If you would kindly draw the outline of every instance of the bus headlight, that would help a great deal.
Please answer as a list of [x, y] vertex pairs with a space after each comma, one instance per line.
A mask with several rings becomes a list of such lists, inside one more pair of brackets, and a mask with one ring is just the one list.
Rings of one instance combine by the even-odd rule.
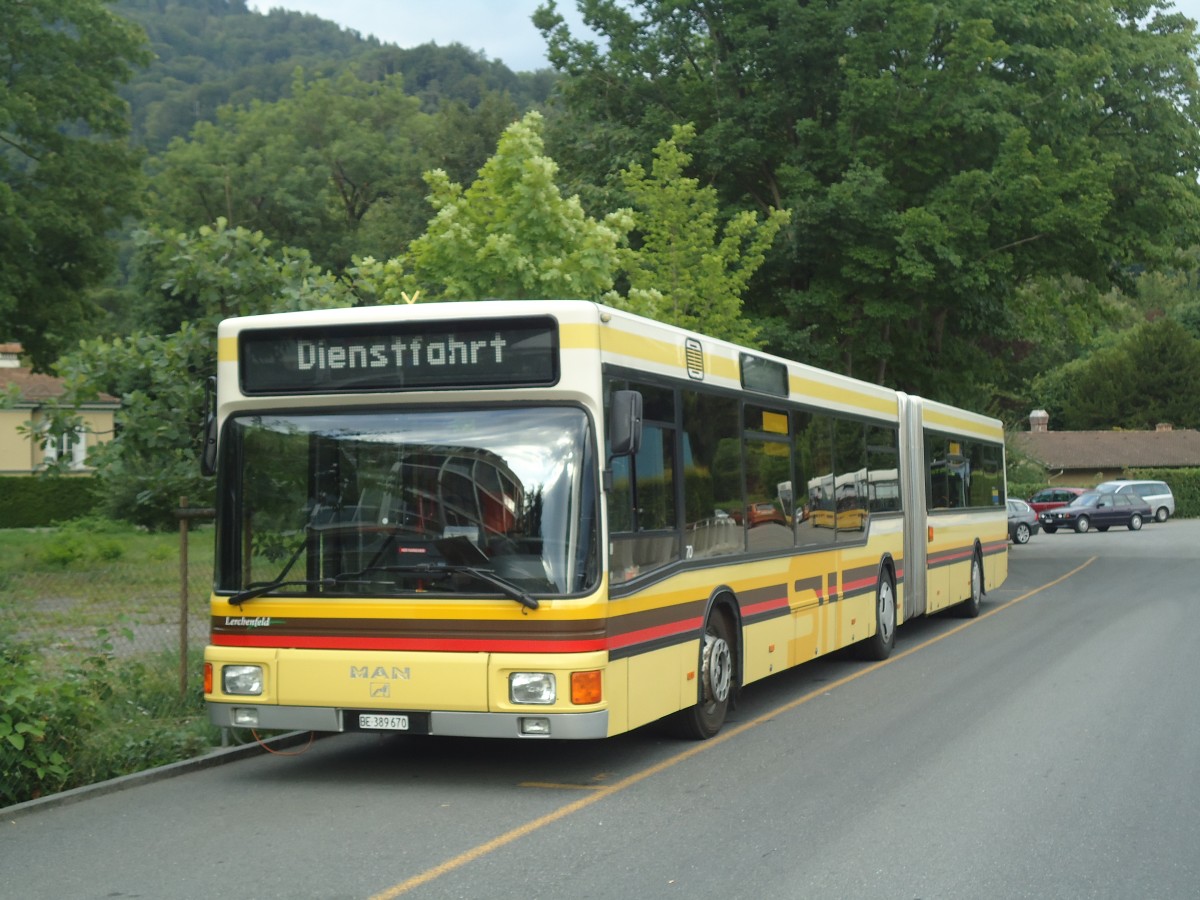
[[556, 685], [555, 676], [549, 673], [515, 672], [509, 675], [509, 687], [510, 701], [515, 704], [531, 704], [546, 705], [553, 704], [556, 700]]
[[263, 691], [263, 671], [261, 666], [253, 665], [227, 665], [222, 668], [222, 687], [225, 694], [242, 695], [261, 695]]

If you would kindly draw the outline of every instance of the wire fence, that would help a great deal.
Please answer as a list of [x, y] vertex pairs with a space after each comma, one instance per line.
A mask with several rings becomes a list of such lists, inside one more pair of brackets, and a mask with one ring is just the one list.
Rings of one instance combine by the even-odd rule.
[[58, 528], [0, 530], [0, 640], [35, 647], [46, 672], [70, 672], [90, 661], [103, 660], [117, 669], [136, 662], [141, 672], [152, 672], [155, 689], [161, 694], [168, 672], [178, 681], [178, 699], [194, 698], [199, 691], [203, 650], [209, 635], [208, 607], [213, 567], [212, 510], [180, 507], [178, 534], [132, 532], [101, 521], [83, 520]]

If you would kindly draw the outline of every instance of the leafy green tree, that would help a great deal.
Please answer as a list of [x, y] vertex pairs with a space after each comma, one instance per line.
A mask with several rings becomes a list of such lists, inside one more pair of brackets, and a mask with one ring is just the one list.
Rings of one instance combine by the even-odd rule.
[[128, 79], [131, 68], [149, 61], [143, 32], [111, 13], [100, 0], [0, 0], [0, 261], [0, 336], [21, 342], [37, 368], [46, 368], [75, 335], [83, 334], [98, 310], [87, 298], [88, 289], [102, 280], [115, 262], [112, 234], [124, 217], [138, 211], [140, 158], [126, 144], [128, 108], [116, 93], [116, 85]]
[[749, 345], [756, 341], [756, 327], [742, 315], [742, 298], [751, 276], [763, 262], [765, 253], [790, 214], [773, 208], [761, 224], [753, 211], [738, 212], [722, 229], [718, 226], [719, 204], [716, 190], [701, 187], [698, 180], [683, 175], [692, 157], [683, 148], [695, 137], [692, 125], [675, 126], [672, 137], [657, 144], [650, 174], [638, 163], [622, 173], [622, 182], [634, 205], [635, 232], [641, 241], [636, 249], [626, 249], [624, 270], [629, 286], [628, 299], [615, 304], [655, 319]]
[[198, 123], [189, 141], [176, 140], [161, 158], [154, 179], [153, 221], [187, 231], [223, 218], [234, 226], [263, 231], [274, 242], [307, 249], [318, 264], [336, 271], [350, 264], [353, 254], [389, 257], [402, 251], [406, 240], [418, 234], [425, 215], [420, 174], [434, 162], [429, 149], [430, 117], [420, 112], [418, 101], [406, 93], [399, 75], [372, 84], [349, 74], [309, 82], [298, 71], [289, 98], [271, 104], [255, 103], [247, 108], [222, 108], [216, 123]]
[[777, 246], [747, 307], [776, 351], [805, 354], [840, 371], [954, 401], [984, 402], [980, 389], [1009, 358], [1016, 331], [1018, 290], [1038, 278], [1078, 278], [1096, 287], [1096, 296], [1127, 281], [1132, 265], [1157, 268], [1200, 237], [1200, 109], [1193, 24], [1158, 1], [1114, 5], [1091, 0], [1033, 4], [1020, 0], [858, 0], [803, 4], [790, 0], [744, 0], [715, 4], [693, 0], [579, 1], [577, 5], [604, 44], [574, 38], [550, 1], [535, 16], [559, 72], [568, 113], [555, 123], [556, 158], [597, 183], [676, 122], [696, 122], [695, 167], [702, 181], [713, 183], [727, 209], [792, 209], [791, 239]]
[[425, 233], [413, 242], [407, 255], [416, 286], [428, 298], [476, 299], [567, 298], [598, 299], [612, 289], [620, 260], [619, 249], [633, 221], [627, 210], [619, 210], [598, 221], [586, 216], [578, 197], [563, 198], [555, 182], [557, 164], [544, 153], [541, 115], [533, 111], [504, 131], [494, 155], [480, 169], [477, 180], [465, 190], [439, 169], [425, 174], [435, 214]]
[[89, 459], [103, 485], [107, 514], [152, 527], [169, 527], [180, 495], [199, 505], [211, 497], [212, 483], [199, 475], [205, 381], [216, 372], [216, 324], [227, 316], [352, 305], [354, 299], [345, 284], [313, 265], [306, 251], [278, 250], [262, 234], [218, 223], [189, 234], [154, 229], [140, 235], [137, 265], [143, 269], [147, 282], [158, 284], [174, 307], [189, 314], [164, 317], [161, 328], [110, 339], [87, 339], [58, 362], [56, 369], [66, 382], [66, 394], [58, 404], [50, 434], [68, 431], [77, 424], [73, 408], [103, 391], [122, 400], [116, 419], [117, 436], [92, 450]]
[[1064, 430], [1102, 430], [1112, 428], [1148, 431], [1161, 422], [1187, 428], [1200, 428], [1200, 412], [1194, 399], [1200, 394], [1200, 343], [1181, 323], [1161, 316], [1127, 333], [1114, 344], [1102, 347], [1085, 358], [1073, 361], [1050, 373], [1038, 382], [1052, 419]]

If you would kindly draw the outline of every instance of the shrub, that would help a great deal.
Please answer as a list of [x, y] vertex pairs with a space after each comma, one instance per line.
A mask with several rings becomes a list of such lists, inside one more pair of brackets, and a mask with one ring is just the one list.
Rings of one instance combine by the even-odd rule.
[[[0, 806], [28, 801], [45, 795], [198, 756], [217, 743], [219, 731], [207, 722], [199, 690], [181, 698], [176, 677], [180, 665], [177, 654], [163, 653], [140, 659], [120, 660], [113, 656], [109, 631], [100, 628], [97, 632], [97, 650], [73, 667], [61, 671], [45, 664], [45, 657], [30, 646], [0, 637], [0, 666], [4, 673], [4, 686], [0, 691]], [[191, 666], [199, 668], [198, 653]]]
[[71, 758], [78, 747], [86, 743], [87, 726], [96, 703], [88, 695], [87, 684], [76, 677], [54, 678], [46, 675], [39, 656], [31, 646], [0, 642], [0, 662], [5, 674], [5, 687], [0, 693], [0, 797], [7, 803], [21, 802], [63, 789], [69, 785], [72, 773]]
[[96, 561], [115, 561], [124, 557], [125, 549], [118, 535], [129, 530], [129, 525], [95, 517], [85, 517], [71, 520], [63, 524], [42, 544], [37, 553], [38, 562], [49, 568], [67, 568], [74, 564], [84, 564]]

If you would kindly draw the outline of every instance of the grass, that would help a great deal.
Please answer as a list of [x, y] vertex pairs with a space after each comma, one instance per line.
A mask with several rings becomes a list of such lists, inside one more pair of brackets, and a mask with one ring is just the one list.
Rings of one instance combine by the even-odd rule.
[[[193, 528], [188, 539], [187, 645], [180, 642], [181, 586], [179, 533], [156, 534], [102, 520], [87, 519], [48, 529], [0, 529], [0, 708], [0, 806], [195, 756], [220, 742], [221, 733], [207, 722], [199, 679], [208, 631], [208, 596], [213, 564], [212, 527]], [[180, 659], [186, 659], [187, 690], [180, 690]]]
[[[0, 529], [0, 610], [7, 624], [0, 626], [0, 632], [15, 628], [16, 637], [47, 647], [78, 647], [81, 636], [93, 635], [102, 629], [126, 631], [124, 643], [145, 651], [177, 648], [181, 598], [180, 535], [147, 532], [101, 520], [87, 519], [51, 529]], [[194, 624], [202, 634], [207, 628], [207, 600], [213, 561], [212, 528], [191, 530], [188, 540], [188, 608], [189, 632]]]

